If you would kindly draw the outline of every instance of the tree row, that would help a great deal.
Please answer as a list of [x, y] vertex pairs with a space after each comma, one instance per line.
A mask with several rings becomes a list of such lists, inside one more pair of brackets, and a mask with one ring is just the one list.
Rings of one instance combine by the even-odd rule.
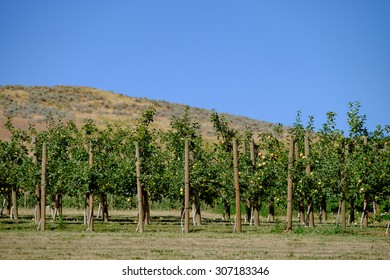
[[274, 221], [276, 207], [286, 216], [286, 229], [292, 229], [292, 211], [298, 213], [298, 223], [314, 227], [314, 212], [318, 211], [319, 222], [326, 222], [329, 211], [337, 211], [340, 224], [344, 230], [348, 223], [356, 223], [355, 210], [361, 210], [360, 225], [367, 227], [369, 222], [369, 212], [379, 216], [381, 206], [385, 210], [389, 207], [390, 185], [390, 166], [389, 127], [379, 127], [371, 133], [365, 127], [366, 116], [360, 114], [360, 103], [349, 103], [348, 121], [349, 127], [348, 135], [336, 128], [336, 113], [328, 112], [326, 122], [316, 131], [313, 126], [314, 118], [309, 116], [307, 125], [303, 125], [299, 111], [294, 124], [289, 130], [287, 138], [282, 136], [284, 127], [276, 125], [273, 132], [254, 135], [252, 131], [245, 129], [241, 132], [230, 127], [224, 116], [214, 111], [210, 117], [216, 136], [215, 142], [208, 142], [201, 136], [199, 124], [189, 118], [188, 110], [184, 110], [182, 117], [172, 117], [169, 131], [155, 130], [152, 125], [156, 111], [152, 108], [144, 111], [134, 126], [115, 126], [107, 123], [102, 129], [89, 119], [79, 128], [71, 121], [65, 122], [60, 119], [48, 120], [46, 130], [37, 132], [32, 124], [27, 130], [16, 129], [10, 117], [4, 127], [12, 133], [9, 141], [0, 141], [0, 195], [3, 199], [1, 214], [9, 215], [18, 220], [17, 197], [26, 192], [35, 194], [35, 219], [39, 228], [44, 228], [41, 222], [46, 203], [52, 206], [54, 216], [62, 214], [62, 201], [64, 197], [84, 197], [85, 221], [88, 230], [93, 230], [93, 210], [98, 200], [105, 221], [109, 221], [107, 194], [137, 199], [139, 213], [138, 231], [150, 222], [150, 203], [164, 200], [179, 201], [182, 206], [181, 212], [188, 222], [188, 209], [192, 208], [192, 219], [195, 226], [202, 223], [201, 213], [202, 205], [221, 208], [225, 219], [230, 219], [235, 212], [235, 225], [241, 225], [241, 207], [245, 212], [245, 219], [249, 224], [260, 225], [260, 207], [267, 208], [267, 221]]

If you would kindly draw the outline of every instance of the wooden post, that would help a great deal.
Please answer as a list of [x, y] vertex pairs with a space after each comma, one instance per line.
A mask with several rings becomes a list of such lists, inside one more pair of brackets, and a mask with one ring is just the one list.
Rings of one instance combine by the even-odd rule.
[[[299, 223], [300, 225], [304, 225], [306, 224], [305, 209], [305, 204], [304, 197], [300, 197], [300, 199], [298, 203], [298, 217]], [[294, 145], [294, 149], [295, 161], [298, 161], [300, 157], [298, 143], [295, 142]]]
[[[348, 182], [347, 181], [347, 174], [346, 167], [343, 167], [343, 169], [341, 173], [341, 199], [340, 204], [341, 226], [342, 230], [346, 230], [346, 191]], [[348, 154], [349, 154], [349, 145], [346, 143], [343, 144], [344, 162], [346, 162]]]
[[136, 153], [136, 174], [137, 188], [138, 208], [138, 225], [137, 230], [140, 234], [144, 232], [144, 210], [143, 195], [143, 191], [141, 179], [140, 161], [140, 157], [139, 144], [138, 142], [135, 143]]
[[[39, 184], [37, 184], [35, 190], [36, 207], [35, 211], [36, 211], [35, 223], [38, 224], [41, 218], [41, 192]], [[32, 146], [33, 153], [32, 155], [33, 163], [36, 167], [38, 164], [38, 159], [36, 150], [37, 146], [37, 138], [38, 137], [34, 136], [32, 138]]]
[[190, 215], [189, 211], [190, 205], [190, 187], [189, 160], [189, 142], [187, 139], [185, 142], [185, 210], [184, 208], [185, 214], [184, 233], [189, 233], [189, 226], [190, 222], [189, 221]]
[[[309, 159], [310, 155], [310, 141], [308, 133], [307, 132], [304, 138], [305, 151], [305, 157], [308, 162], [306, 166], [306, 175], [309, 176], [310, 176], [311, 172], [311, 167]], [[308, 198], [308, 221], [309, 227], [314, 227], [314, 219], [313, 200], [311, 194]]]
[[[94, 217], [93, 213], [94, 213], [93, 209], [94, 205], [94, 197], [93, 190], [90, 189], [89, 198], [89, 204], [88, 202], [89, 209], [88, 218], [87, 216], [88, 222], [88, 231], [94, 231]], [[89, 167], [92, 168], [93, 164], [93, 157], [92, 144], [90, 141], [89, 146]]]
[[237, 141], [235, 138], [233, 141], [233, 155], [234, 175], [235, 194], [236, 202], [236, 232], [238, 233], [242, 233], [241, 217], [241, 213], [240, 192], [239, 180], [238, 159], [238, 148]]
[[[368, 226], [368, 201], [367, 194], [364, 194], [363, 209], [361, 221], [361, 227], [367, 228]], [[363, 138], [363, 142], [364, 146], [367, 146], [368, 144], [368, 139], [365, 135]], [[363, 179], [366, 180], [366, 178]], [[366, 177], [365, 175], [364, 177]]]
[[46, 188], [46, 177], [47, 157], [47, 144], [43, 142], [42, 151], [42, 163], [41, 184], [41, 189], [40, 193], [41, 197], [41, 217], [39, 225], [39, 227], [41, 231], [45, 231], [46, 227], [46, 192], [45, 194]]
[[294, 142], [295, 142], [293, 137], [291, 137], [290, 144], [289, 152], [288, 165], [288, 175], [287, 182], [288, 180], [287, 200], [287, 229], [288, 231], [292, 230], [292, 207], [293, 191], [293, 187], [292, 172], [294, 160]]
[[[259, 201], [259, 196], [257, 195], [255, 195], [253, 202], [253, 217], [255, 227], [260, 225]], [[253, 137], [250, 142], [250, 156], [253, 168], [257, 167], [256, 166], [255, 147], [255, 146], [254, 142]]]

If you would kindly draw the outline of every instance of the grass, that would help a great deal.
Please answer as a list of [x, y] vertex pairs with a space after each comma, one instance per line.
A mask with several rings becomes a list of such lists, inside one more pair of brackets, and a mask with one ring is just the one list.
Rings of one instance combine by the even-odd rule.
[[204, 214], [205, 221], [204, 225], [197, 227], [191, 226], [191, 233], [187, 235], [182, 234], [179, 218], [174, 211], [157, 211], [152, 213], [153, 218], [151, 225], [147, 226], [143, 235], [136, 233], [135, 217], [124, 211], [116, 211], [112, 213], [111, 222], [104, 224], [100, 221], [95, 221], [95, 232], [87, 232], [81, 214], [73, 210], [67, 210], [64, 217], [56, 221], [48, 219], [46, 232], [37, 232], [35, 224], [27, 210], [22, 209], [20, 221], [16, 222], [3, 217], [0, 221], [0, 259], [22, 260], [45, 260], [49, 259], [64, 260], [136, 260], [142, 259], [163, 260], [179, 259], [188, 260], [194, 259], [199, 260], [209, 259], [214, 260], [258, 259], [275, 260], [336, 260], [340, 259], [345, 260], [390, 260], [390, 237], [385, 235], [385, 223], [381, 223], [366, 229], [358, 227], [349, 227], [346, 232], [340, 232], [334, 224], [319, 224], [314, 228], [299, 227], [295, 225], [293, 232], [285, 233], [283, 223], [272, 223], [262, 222], [260, 227], [244, 225], [244, 233], [240, 234], [233, 233], [233, 223], [221, 221], [218, 215], [208, 212]]

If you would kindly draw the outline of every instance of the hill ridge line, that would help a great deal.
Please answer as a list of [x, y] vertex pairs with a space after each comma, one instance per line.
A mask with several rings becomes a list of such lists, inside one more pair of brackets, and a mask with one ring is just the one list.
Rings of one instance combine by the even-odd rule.
[[[154, 127], [164, 130], [168, 130], [172, 116], [181, 116], [187, 106], [189, 107], [189, 115], [192, 120], [199, 123], [201, 134], [206, 138], [216, 138], [210, 119], [212, 110], [161, 100], [153, 100], [146, 97], [135, 97], [87, 86], [69, 86], [65, 85], [45, 86], [2, 85], [0, 89], [0, 125], [2, 129], [7, 116], [12, 115], [16, 127], [27, 128], [30, 123], [35, 125], [38, 130], [44, 129], [46, 119], [50, 115], [55, 118], [60, 117], [66, 120], [71, 120], [80, 125], [90, 118], [98, 125], [109, 123], [117, 125], [129, 125], [134, 124], [144, 110], [153, 106], [156, 110]], [[228, 113], [218, 113], [223, 115], [233, 128], [242, 131], [247, 128], [253, 131], [255, 135], [266, 132], [271, 132], [275, 124], [242, 116], [238, 116]], [[0, 138], [6, 137], [3, 128]]]

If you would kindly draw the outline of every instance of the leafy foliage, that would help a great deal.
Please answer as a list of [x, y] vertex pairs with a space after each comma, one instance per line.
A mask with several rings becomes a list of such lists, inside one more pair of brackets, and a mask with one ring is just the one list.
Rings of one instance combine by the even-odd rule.
[[[157, 112], [153, 107], [144, 110], [134, 125], [122, 126], [107, 124], [102, 128], [90, 119], [80, 126], [72, 121], [64, 121], [60, 118], [49, 117], [46, 123], [47, 129], [39, 132], [31, 125], [28, 130], [16, 129], [12, 124], [12, 119], [8, 119], [6, 127], [11, 135], [10, 141], [0, 141], [0, 195], [8, 198], [12, 190], [33, 192], [40, 183], [40, 165], [34, 163], [31, 155], [35, 153], [41, 162], [42, 144], [48, 145], [47, 194], [53, 197], [59, 194], [70, 196], [81, 196], [88, 192], [128, 197], [134, 196], [136, 192], [135, 159], [135, 142], [139, 143], [141, 159], [142, 181], [149, 198], [153, 201], [160, 202], [167, 199], [182, 203], [184, 182], [184, 144], [187, 139], [190, 143], [191, 155], [191, 195], [193, 203], [226, 207], [234, 204], [232, 140], [237, 139], [240, 145], [239, 164], [242, 202], [275, 202], [283, 209], [286, 203], [286, 185], [288, 158], [288, 148], [282, 136], [283, 130], [281, 126], [275, 126], [273, 131], [259, 134], [256, 142], [252, 131], [248, 128], [242, 133], [232, 127], [225, 117], [214, 111], [210, 118], [218, 141], [209, 144], [200, 133], [200, 124], [191, 117], [189, 106], [182, 113], [171, 117], [170, 128], [166, 131], [155, 129], [153, 125]], [[332, 112], [327, 113], [327, 121], [316, 133], [313, 126], [314, 118], [310, 116], [306, 127], [302, 124], [301, 113], [297, 114], [296, 121], [290, 131], [297, 143], [293, 172], [295, 201], [311, 198], [317, 206], [322, 198], [338, 201], [342, 193], [347, 198], [353, 198], [360, 204], [364, 199], [386, 204], [390, 195], [390, 166], [389, 127], [379, 127], [372, 133], [365, 128], [366, 116], [360, 114], [360, 103], [350, 103], [348, 118], [350, 129], [348, 136], [336, 128], [336, 114]], [[305, 155], [305, 136], [310, 139], [310, 156]], [[33, 135], [38, 137], [36, 149], [32, 150], [31, 142]], [[251, 154], [248, 148], [252, 146], [255, 153]], [[307, 172], [307, 166], [311, 167], [311, 172]]]

